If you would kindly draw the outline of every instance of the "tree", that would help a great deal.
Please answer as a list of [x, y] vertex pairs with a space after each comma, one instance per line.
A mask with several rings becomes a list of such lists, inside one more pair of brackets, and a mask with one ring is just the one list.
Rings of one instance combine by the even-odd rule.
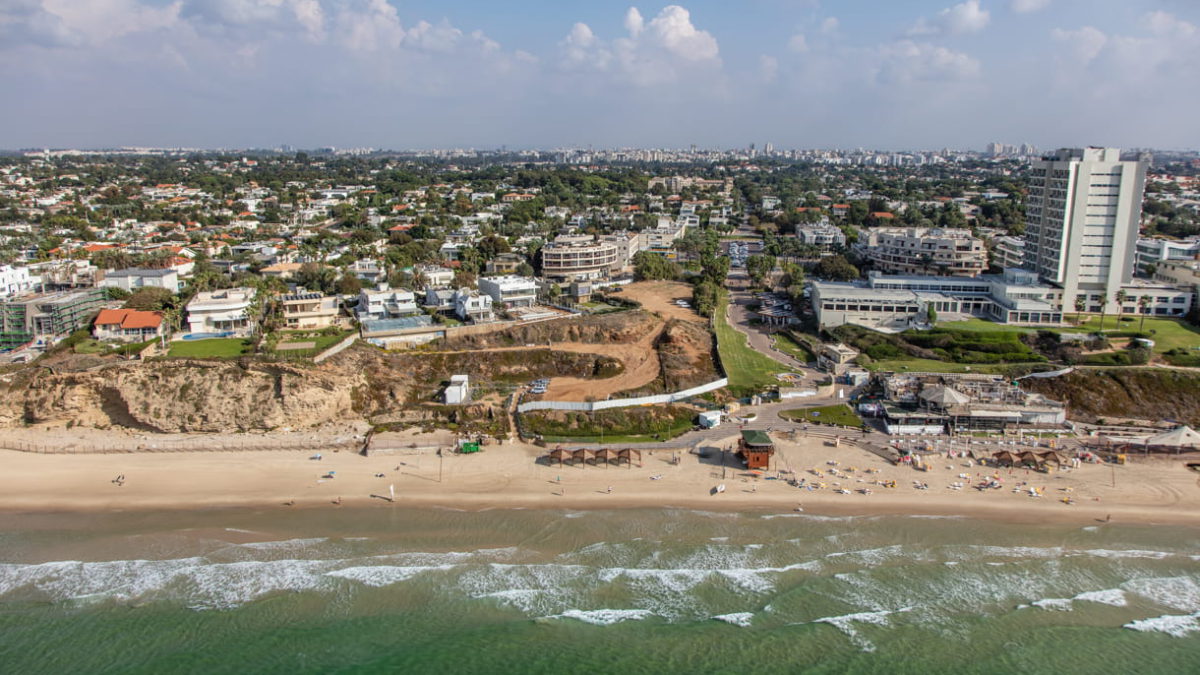
[[820, 278], [837, 281], [850, 281], [859, 278], [860, 274], [858, 269], [853, 265], [842, 255], [823, 257], [814, 268], [814, 274]]
[[927, 305], [927, 309], [926, 313], [927, 323], [931, 326], [935, 325], [937, 321], [938, 316], [934, 305], [931, 303]]
[[1141, 316], [1139, 328], [1139, 332], [1144, 331], [1144, 324], [1145, 320], [1151, 300], [1151, 297], [1147, 295], [1143, 295], [1138, 298], [1137, 304]]
[[720, 299], [720, 287], [715, 283], [708, 280], [704, 280], [694, 286], [692, 303], [694, 308], [701, 316], [710, 317], [714, 314]]
[[677, 264], [658, 254], [646, 251], [640, 251], [633, 256], [634, 275], [638, 280], [676, 280], [681, 276], [682, 271]]
[[761, 286], [767, 277], [774, 269], [776, 262], [776, 258], [769, 255], [753, 255], [748, 257], [746, 263], [747, 271], [752, 283], [756, 286]]
[[360, 279], [347, 271], [338, 281], [336, 285], [336, 290], [338, 294], [345, 295], [357, 295], [362, 289], [362, 283]]
[[1122, 288], [1117, 291], [1115, 295], [1115, 300], [1118, 305], [1118, 328], [1120, 328], [1120, 320], [1123, 315], [1124, 307], [1124, 303], [1128, 297], [1126, 291]]
[[1085, 295], [1080, 294], [1075, 296], [1074, 305], [1075, 309], [1077, 313], [1081, 314], [1085, 311], [1086, 307], [1087, 300]]
[[175, 297], [168, 289], [157, 287], [143, 287], [132, 293], [126, 301], [124, 308], [143, 311], [160, 311], [166, 308], [175, 306]]

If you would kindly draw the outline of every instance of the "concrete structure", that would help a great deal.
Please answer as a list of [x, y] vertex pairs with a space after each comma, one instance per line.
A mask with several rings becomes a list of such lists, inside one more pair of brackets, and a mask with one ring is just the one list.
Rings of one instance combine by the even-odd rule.
[[450, 405], [462, 404], [470, 401], [470, 394], [469, 379], [468, 375], [451, 375], [450, 384], [444, 389], [443, 399], [445, 404]]
[[470, 289], [464, 287], [455, 292], [453, 299], [456, 317], [464, 321], [469, 321], [473, 323], [483, 323], [493, 321], [495, 317], [493, 307], [493, 298], [489, 295], [476, 290]]
[[1192, 289], [1194, 293], [1196, 289], [1200, 284], [1200, 261], [1165, 261], [1158, 264], [1153, 279], [1155, 281]]
[[353, 262], [346, 270], [368, 285], [375, 286], [380, 284], [386, 282], [388, 278], [386, 269], [382, 264], [377, 261], [369, 259], [360, 259]]
[[3, 264], [0, 268], [0, 299], [6, 299], [33, 291], [40, 279], [36, 276], [31, 274], [29, 268], [23, 266], [17, 267]]
[[548, 280], [558, 282], [585, 281], [603, 279], [627, 265], [628, 260], [622, 260], [618, 246], [615, 242], [599, 240], [589, 235], [561, 235], [541, 248], [542, 262], [542, 276]]
[[973, 236], [969, 230], [948, 228], [861, 228], [856, 248], [867, 258], [871, 260], [875, 269], [903, 274], [936, 274], [944, 276], [977, 276], [985, 271], [987, 266], [986, 250], [982, 240]]
[[655, 228], [646, 229], [641, 232], [640, 250], [652, 251], [661, 253], [673, 249], [674, 243], [686, 233], [687, 226], [686, 222], [673, 220], [669, 218], [660, 218]]
[[1032, 165], [1026, 209], [1027, 226], [1025, 266], [1044, 280], [1064, 289], [1059, 306], [1073, 310], [1076, 296], [1083, 295], [1087, 298], [1086, 312], [1104, 311], [1117, 290], [1132, 279], [1144, 187], [1149, 158], [1145, 155], [1134, 161], [1121, 161], [1119, 150], [1114, 148], [1060, 149]]
[[483, 277], [478, 280], [478, 287], [481, 292], [490, 296], [494, 303], [509, 307], [526, 307], [536, 304], [538, 291], [537, 283], [531, 278], [512, 275], [495, 277]]
[[1025, 241], [1023, 237], [1011, 236], [1001, 236], [993, 239], [992, 258], [993, 264], [1004, 269], [1011, 269], [1020, 268], [1024, 265], [1025, 251]]
[[229, 333], [238, 337], [248, 337], [254, 333], [254, 323], [250, 313], [255, 297], [255, 289], [246, 287], [228, 289], [198, 293], [187, 305], [186, 309], [189, 332], [198, 334], [215, 333]]
[[518, 253], [508, 252], [510, 253], [499, 253], [492, 259], [487, 261], [485, 265], [485, 273], [488, 275], [505, 275], [518, 273], [520, 266], [526, 263], [525, 257]]
[[145, 342], [164, 335], [163, 313], [125, 309], [106, 309], [100, 311], [93, 325], [93, 335], [97, 340], [130, 343]]
[[360, 321], [403, 317], [420, 313], [421, 309], [417, 306], [415, 295], [412, 291], [401, 289], [387, 289], [384, 283], [385, 288], [374, 290], [364, 290], [360, 291], [356, 314]]
[[1157, 283], [1153, 281], [1135, 278], [1131, 283], [1122, 285], [1121, 289], [1125, 295], [1123, 303], [1113, 304], [1117, 311], [1126, 315], [1183, 316], [1190, 310], [1195, 297], [1195, 288], [1186, 284], [1179, 286], [1167, 283]]
[[49, 341], [85, 327], [104, 304], [105, 294], [101, 288], [27, 295], [0, 302], [0, 348], [15, 347], [36, 340]]
[[905, 373], [885, 375], [880, 381], [886, 401], [883, 405], [885, 426], [889, 434], [937, 434], [949, 431], [965, 432], [978, 429], [1057, 428], [1065, 424], [1066, 406], [1060, 402], [1048, 399], [1039, 394], [1025, 392], [1002, 376], [967, 374]]
[[838, 227], [826, 222], [811, 224], [802, 224], [797, 226], [796, 236], [800, 243], [821, 248], [823, 250], [829, 250], [846, 245], [845, 233]]
[[116, 271], [104, 272], [104, 278], [97, 284], [102, 287], [113, 287], [120, 288], [128, 292], [133, 292], [141, 288], [164, 288], [173, 294], [178, 292], [181, 288], [178, 272], [173, 269], [145, 269], [131, 268]]
[[283, 280], [291, 279], [303, 267], [302, 263], [294, 262], [281, 262], [266, 267], [259, 271], [264, 278], [277, 278]]
[[699, 413], [697, 417], [698, 425], [702, 428], [709, 429], [714, 428], [719, 426], [722, 420], [722, 411], [705, 411]]
[[339, 315], [339, 306], [338, 297], [309, 292], [284, 295], [279, 300], [281, 311], [286, 327], [290, 329], [316, 329], [328, 327], [335, 324]]
[[900, 331], [924, 326], [930, 306], [941, 316], [956, 314], [983, 318], [1003, 323], [1026, 325], [1053, 325], [1062, 323], [1062, 311], [1056, 302], [1061, 290], [1038, 283], [1034, 274], [1024, 270], [1006, 270], [1003, 275], [983, 275], [975, 277], [888, 276], [873, 272], [865, 282], [840, 283], [811, 281], [809, 285], [814, 312], [821, 327], [833, 327], [847, 323], [884, 331]]
[[1158, 238], [1138, 238], [1136, 245], [1135, 263], [1136, 267], [1135, 272], [1142, 273], [1151, 265], [1157, 265], [1169, 261], [1192, 261], [1200, 259], [1200, 237], [1192, 237], [1185, 240], [1174, 240]]
[[844, 374], [847, 369], [853, 365], [854, 361], [859, 355], [858, 351], [844, 344], [838, 343], [827, 343], [822, 345], [817, 355], [817, 363], [818, 367], [836, 376]]

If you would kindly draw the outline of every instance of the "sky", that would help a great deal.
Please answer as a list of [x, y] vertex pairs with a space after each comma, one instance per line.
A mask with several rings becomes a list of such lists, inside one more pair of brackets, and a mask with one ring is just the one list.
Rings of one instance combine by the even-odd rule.
[[442, 148], [671, 147], [735, 148], [770, 142], [777, 148], [980, 149], [988, 142], [1031, 143], [1044, 148], [1085, 145], [1197, 149], [1200, 99], [1200, 0], [679, 0], [682, 4], [546, 0], [0, 0], [0, 148], [92, 148], [126, 146], [236, 148], [275, 146], [410, 149]]

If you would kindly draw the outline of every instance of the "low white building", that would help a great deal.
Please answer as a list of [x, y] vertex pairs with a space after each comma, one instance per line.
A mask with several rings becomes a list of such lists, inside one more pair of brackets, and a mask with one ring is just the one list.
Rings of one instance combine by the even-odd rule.
[[454, 276], [454, 270], [436, 265], [424, 265], [417, 268], [417, 274], [423, 281], [426, 288], [447, 288], [452, 285]]
[[827, 250], [846, 245], [846, 237], [842, 229], [827, 222], [799, 225], [796, 231], [796, 236], [800, 243], [821, 248]]
[[451, 376], [450, 383], [445, 389], [444, 394], [444, 403], [448, 405], [462, 404], [468, 402], [470, 398], [469, 378], [467, 374]]
[[478, 287], [480, 291], [490, 296], [495, 303], [511, 307], [526, 307], [536, 304], [538, 289], [536, 281], [532, 278], [513, 275], [492, 277], [483, 277], [478, 280]]
[[254, 333], [254, 322], [249, 313], [255, 298], [255, 290], [247, 287], [240, 287], [199, 293], [187, 304], [186, 309], [189, 331], [196, 334], [217, 333], [229, 333], [233, 336], [246, 337]]
[[97, 284], [102, 287], [117, 287], [129, 292], [133, 292], [141, 288], [163, 288], [174, 294], [178, 292], [181, 287], [177, 270], [171, 268], [161, 269], [150, 269], [129, 268], [104, 273], [104, 278]]
[[279, 300], [281, 310], [287, 329], [316, 329], [328, 327], [335, 324], [339, 315], [339, 307], [338, 298], [334, 296], [325, 296], [321, 293], [309, 292], [301, 292], [282, 296]]
[[39, 277], [30, 274], [29, 268], [23, 266], [19, 267], [4, 265], [0, 267], [0, 298], [9, 298], [31, 292], [39, 282]]

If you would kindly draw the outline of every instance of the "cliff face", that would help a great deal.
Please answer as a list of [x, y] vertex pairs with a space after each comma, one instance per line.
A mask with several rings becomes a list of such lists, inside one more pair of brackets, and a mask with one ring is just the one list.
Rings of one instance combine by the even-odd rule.
[[1021, 381], [1022, 388], [1043, 394], [1050, 398], [1069, 403], [1069, 418], [1086, 422], [1096, 422], [1102, 419], [1176, 420], [1190, 425], [1200, 425], [1200, 374], [1188, 372], [1151, 368], [1077, 370], [1065, 376], [1044, 379], [1032, 378]]
[[101, 428], [120, 426], [159, 432], [210, 432], [263, 430], [283, 427], [300, 428], [361, 417], [353, 409], [351, 392], [364, 381], [361, 374], [334, 368], [300, 368], [275, 364], [251, 364], [244, 367], [235, 363], [213, 362], [161, 362], [107, 367], [96, 371], [55, 374], [43, 369], [17, 374], [0, 383], [0, 427], [66, 422]]

